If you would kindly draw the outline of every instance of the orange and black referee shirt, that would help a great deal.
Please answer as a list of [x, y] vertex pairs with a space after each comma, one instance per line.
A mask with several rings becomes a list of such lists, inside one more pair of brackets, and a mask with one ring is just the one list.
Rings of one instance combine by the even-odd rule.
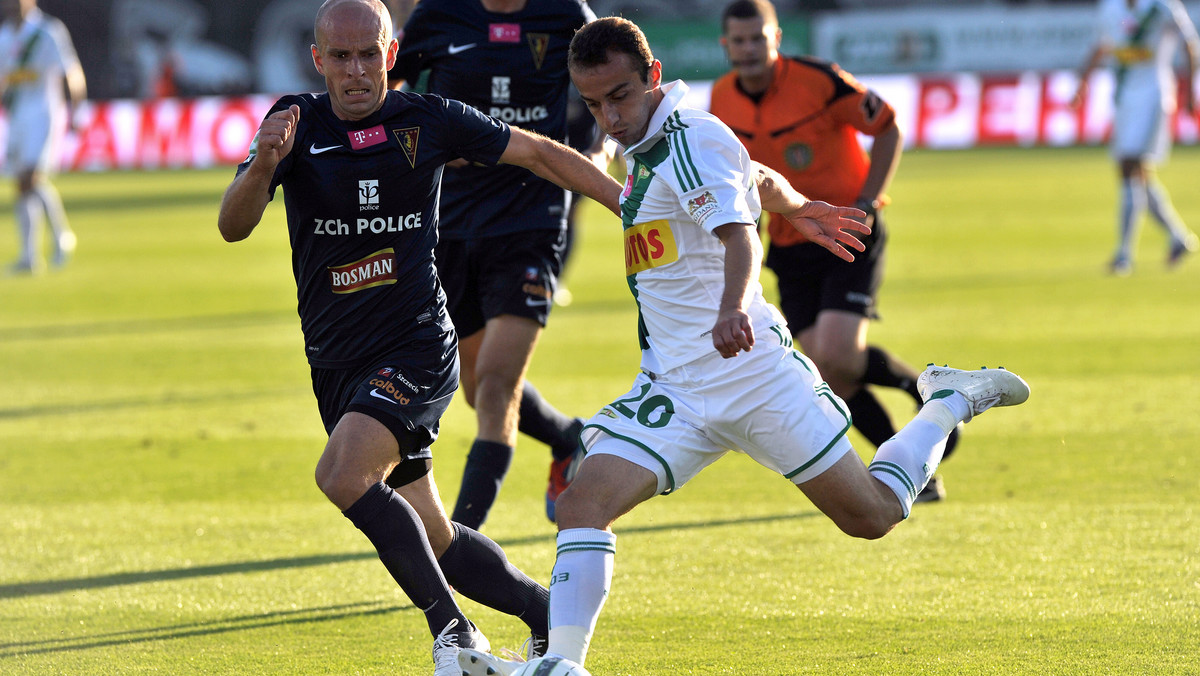
[[[852, 206], [858, 197], [869, 169], [869, 157], [858, 141], [857, 131], [873, 137], [890, 127], [896, 116], [892, 107], [835, 64], [807, 57], [795, 58], [781, 55], [776, 61], [771, 85], [757, 102], [738, 87], [736, 72], [727, 73], [714, 83], [709, 110], [731, 128], [747, 148], [751, 158], [781, 173], [793, 187], [808, 197], [842, 206]], [[785, 246], [806, 241], [782, 216], [771, 214], [768, 230], [772, 243]]]

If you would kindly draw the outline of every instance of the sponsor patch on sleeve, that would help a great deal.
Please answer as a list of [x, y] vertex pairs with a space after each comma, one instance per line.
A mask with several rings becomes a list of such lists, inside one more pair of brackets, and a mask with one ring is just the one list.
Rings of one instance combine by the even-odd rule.
[[362, 259], [345, 265], [328, 268], [332, 291], [336, 294], [346, 294], [369, 288], [396, 283], [397, 278], [394, 249], [387, 248]]
[[687, 205], [688, 212], [693, 220], [698, 224], [703, 226], [705, 221], [714, 213], [720, 209], [717, 199], [711, 192], [706, 190], [700, 195], [688, 200]]

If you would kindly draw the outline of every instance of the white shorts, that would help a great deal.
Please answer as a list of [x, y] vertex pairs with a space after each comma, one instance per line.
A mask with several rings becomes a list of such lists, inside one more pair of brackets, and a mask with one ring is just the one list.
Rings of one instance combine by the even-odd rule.
[[1110, 147], [1112, 157], [1117, 160], [1130, 159], [1139, 159], [1151, 164], [1162, 164], [1169, 155], [1171, 139], [1168, 116], [1157, 88], [1146, 91], [1133, 91], [1131, 87], [1119, 96], [1115, 106]]
[[6, 160], [5, 164], [8, 173], [15, 176], [22, 172], [32, 170], [42, 173], [53, 173], [58, 167], [56, 160], [62, 134], [60, 128], [63, 121], [60, 116], [34, 114], [21, 111], [18, 115], [9, 120]]
[[676, 490], [730, 450], [745, 453], [760, 464], [799, 484], [818, 476], [853, 449], [845, 436], [851, 424], [848, 407], [824, 383], [812, 362], [793, 349], [785, 326], [781, 332], [765, 332], [751, 351], [725, 360], [717, 352], [662, 374], [639, 374], [630, 392], [605, 407], [585, 424], [581, 437], [589, 453], [615, 455], [647, 469], [658, 477], [657, 493], [666, 494]]

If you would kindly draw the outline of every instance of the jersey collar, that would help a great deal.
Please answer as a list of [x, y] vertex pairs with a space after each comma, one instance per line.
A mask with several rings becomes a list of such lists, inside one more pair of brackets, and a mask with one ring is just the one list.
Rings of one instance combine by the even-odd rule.
[[681, 80], [677, 80], [660, 86], [664, 96], [653, 113], [647, 128], [647, 134], [639, 141], [626, 148], [623, 154], [627, 156], [648, 148], [665, 136], [667, 132], [662, 128], [668, 117], [681, 105], [690, 88]]

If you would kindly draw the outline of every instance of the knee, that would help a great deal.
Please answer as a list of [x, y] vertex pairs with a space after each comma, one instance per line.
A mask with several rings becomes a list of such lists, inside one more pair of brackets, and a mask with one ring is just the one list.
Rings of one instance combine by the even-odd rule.
[[40, 177], [36, 172], [23, 172], [18, 176], [17, 183], [18, 190], [21, 195], [25, 195], [32, 192]]
[[899, 502], [893, 497], [882, 496], [877, 500], [857, 505], [857, 508], [843, 509], [829, 515], [840, 530], [849, 536], [867, 540], [879, 539], [890, 533], [897, 524], [903, 520], [903, 512]]
[[555, 521], [560, 529], [587, 527], [589, 526], [582, 525], [584, 517], [579, 504], [577, 504], [570, 486], [564, 492], [559, 495], [555, 502], [554, 508], [555, 514]]
[[600, 513], [598, 502], [589, 499], [580, 492], [573, 490], [574, 483], [558, 497], [555, 503], [555, 521], [560, 530], [575, 528], [587, 528], [604, 529], [610, 526], [614, 519], [608, 519]]
[[485, 390], [491, 393], [499, 392], [512, 393], [516, 391], [518, 383], [522, 380], [522, 375], [519, 371], [515, 373], [503, 368], [492, 367], [476, 369], [476, 389]]
[[329, 499], [333, 501], [333, 494], [337, 492], [336, 488], [337, 484], [336, 472], [330, 465], [324, 462], [319, 462], [314, 473], [314, 479], [319, 490]]
[[822, 377], [839, 396], [844, 397], [851, 396], [861, 380], [863, 370], [845, 353], [836, 351], [832, 353], [817, 353], [812, 359]]
[[897, 522], [875, 515], [865, 515], [836, 522], [837, 526], [846, 534], [852, 537], [868, 540], [877, 540], [888, 534], [895, 526]]
[[318, 489], [335, 505], [343, 510], [348, 509], [366, 491], [366, 487], [361, 485], [361, 481], [354, 481], [350, 473], [346, 472], [340, 463], [327, 452], [318, 463], [314, 476]]

